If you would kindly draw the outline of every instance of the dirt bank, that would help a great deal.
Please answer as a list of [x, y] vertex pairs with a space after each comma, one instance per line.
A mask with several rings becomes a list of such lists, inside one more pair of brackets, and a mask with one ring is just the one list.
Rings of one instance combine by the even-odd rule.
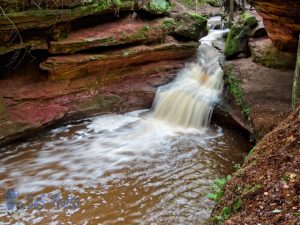
[[226, 184], [223, 197], [212, 213], [210, 224], [218, 224], [223, 222], [223, 224], [300, 224], [300, 152], [300, 106], [297, 111], [293, 113], [271, 132], [264, 137], [251, 152], [242, 168], [236, 171], [231, 180]]

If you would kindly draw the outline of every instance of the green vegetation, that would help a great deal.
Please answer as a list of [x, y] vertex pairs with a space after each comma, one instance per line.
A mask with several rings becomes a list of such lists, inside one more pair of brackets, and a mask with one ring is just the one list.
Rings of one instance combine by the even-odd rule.
[[77, 106], [79, 110], [99, 110], [100, 112], [113, 111], [119, 110], [122, 106], [121, 104], [120, 106], [120, 97], [116, 95], [105, 96], [101, 95], [97, 95], [97, 96], [92, 97], [89, 102], [81, 103], [80, 101]]
[[206, 3], [212, 6], [217, 7], [221, 7], [222, 5], [222, 0], [204, 0]]
[[198, 1], [192, 0], [178, 0], [182, 3], [187, 6], [194, 7], [196, 7], [196, 5], [200, 6], [198, 5], [206, 4], [206, 3], [212, 6], [216, 7], [220, 7], [222, 4], [221, 0], [196, 0]]
[[151, 1], [142, 8], [144, 9], [151, 14], [156, 15], [163, 15], [167, 13], [169, 11], [170, 7], [170, 2], [167, 0], [149, 0]]
[[263, 186], [260, 184], [250, 184], [252, 185], [247, 185], [241, 190], [242, 194], [242, 196], [250, 194], [253, 194], [260, 190]]
[[164, 30], [168, 30], [174, 28], [174, 27], [176, 24], [175, 20], [172, 18], [169, 18], [165, 19], [161, 26], [161, 28], [166, 29]]
[[241, 199], [238, 199], [234, 201], [232, 205], [228, 207], [228, 206], [223, 207], [220, 213], [221, 214], [215, 215], [210, 219], [212, 223], [218, 225], [222, 225], [224, 221], [230, 218], [233, 213], [238, 211], [241, 207], [242, 203]]
[[294, 212], [293, 215], [297, 217], [300, 217], [300, 211], [296, 212]]
[[253, 26], [257, 24], [257, 20], [256, 17], [251, 14], [247, 12], [246, 12], [242, 14], [241, 17], [241, 18], [244, 23], [244, 25], [252, 27]]
[[238, 162], [238, 164], [236, 164], [235, 163], [234, 168], [238, 170], [239, 168], [240, 170], [241, 166]]
[[[106, 13], [110, 11], [113, 12], [115, 9], [116, 5], [113, 4], [111, 0], [104, 0], [102, 1], [83, 5], [81, 4], [71, 9], [61, 8], [54, 8], [52, 9], [42, 8], [38, 10], [36, 9], [31, 9], [23, 11], [13, 12], [9, 12], [5, 15], [9, 18], [14, 22], [16, 27], [20, 30], [35, 28], [49, 27], [60, 22], [65, 22], [76, 19], [82, 17], [97, 14]], [[133, 7], [135, 1], [117, 1], [118, 6], [121, 8], [129, 9]], [[12, 24], [7, 20], [0, 20], [1, 30], [10, 30], [14, 28]], [[24, 22], [24, 18], [26, 18], [26, 22]]]
[[[245, 187], [237, 186], [237, 192], [240, 193], [240, 196], [235, 199], [229, 206], [224, 206], [221, 210], [219, 214], [215, 215], [210, 218], [212, 224], [221, 225], [222, 225], [224, 221], [230, 218], [232, 214], [236, 212], [241, 209], [242, 205], [242, 200], [245, 195], [256, 193], [258, 191], [262, 188], [262, 185], [260, 184], [255, 184], [251, 185], [246, 185]], [[218, 203], [221, 201], [220, 200], [216, 202]], [[222, 196], [223, 194], [223, 189], [222, 191]]]
[[225, 83], [228, 85], [230, 93], [233, 95], [235, 103], [239, 106], [240, 106], [243, 114], [247, 119], [249, 117], [250, 109], [248, 105], [245, 101], [244, 99], [244, 95], [242, 90], [240, 87], [239, 82], [232, 72], [232, 68], [230, 67], [229, 66], [226, 70], [226, 72]]
[[207, 196], [208, 198], [213, 200], [217, 203], [219, 203], [224, 193], [224, 188], [226, 184], [231, 178], [231, 176], [229, 175], [225, 178], [218, 179], [213, 182], [212, 187], [213, 193], [209, 193]]
[[175, 18], [176, 24], [174, 31], [176, 35], [197, 41], [202, 37], [206, 35], [208, 31], [207, 26], [207, 20], [206, 18], [199, 15], [199, 14], [187, 12], [177, 14]]
[[248, 44], [248, 39], [250, 30], [249, 26], [245, 26], [237, 23], [234, 23], [231, 27], [231, 28], [226, 40], [224, 53], [227, 59], [232, 58], [233, 58], [237, 56], [241, 53], [245, 53], [248, 48], [247, 46]]
[[289, 182], [290, 178], [288, 175], [284, 175], [282, 178], [282, 180], [286, 181], [284, 182]]

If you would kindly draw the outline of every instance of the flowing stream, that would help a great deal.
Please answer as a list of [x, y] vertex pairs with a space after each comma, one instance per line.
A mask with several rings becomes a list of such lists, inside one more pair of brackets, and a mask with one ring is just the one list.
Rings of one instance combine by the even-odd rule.
[[[69, 123], [21, 143], [13, 144], [5, 147], [0, 156], [0, 224], [167, 224], [203, 224], [213, 206], [213, 202], [206, 198], [210, 185], [216, 178], [223, 177], [234, 171], [233, 165], [241, 162], [246, 154], [247, 140], [236, 131], [213, 124], [208, 127], [214, 104], [219, 100], [223, 88], [222, 78], [223, 74], [218, 62], [219, 53], [211, 45], [212, 41], [222, 36], [225, 31], [211, 29], [209, 35], [202, 39], [197, 62], [186, 65], [173, 82], [158, 89], [152, 110], [144, 110], [132, 112], [122, 115], [105, 115]], [[6, 198], [8, 190], [16, 194], [19, 207], [11, 210], [12, 216], [6, 213]], [[220, 20], [212, 17], [210, 24]]]

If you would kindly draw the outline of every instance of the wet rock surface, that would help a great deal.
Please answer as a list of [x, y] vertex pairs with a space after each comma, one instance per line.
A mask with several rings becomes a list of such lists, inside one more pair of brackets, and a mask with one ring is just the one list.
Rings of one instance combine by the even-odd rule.
[[[94, 114], [100, 114], [116, 112], [124, 112], [151, 107], [156, 87], [169, 81], [184, 64], [185, 60], [195, 55], [198, 45], [198, 39], [207, 33], [207, 20], [199, 15], [175, 11], [176, 17], [165, 17], [169, 14], [170, 2], [166, 0], [155, 0], [139, 2], [137, 6], [133, 0], [116, 1], [112, 0], [99, 1], [93, 0], [88, 2], [76, 1], [39, 1], [38, 5], [28, 2], [24, 5], [22, 1], [2, 1], [0, 3], [3, 12], [0, 21], [0, 55], [2, 63], [0, 71], [0, 145], [62, 120]], [[196, 21], [189, 22], [177, 19], [187, 15]], [[183, 27], [190, 32], [174, 31], [179, 27]]]

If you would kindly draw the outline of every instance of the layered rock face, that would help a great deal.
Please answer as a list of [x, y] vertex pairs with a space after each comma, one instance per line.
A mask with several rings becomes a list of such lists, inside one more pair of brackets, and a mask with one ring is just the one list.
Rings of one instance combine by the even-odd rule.
[[176, 13], [169, 17], [170, 2], [166, 0], [154, 0], [140, 1], [138, 5], [132, 0], [92, 0], [88, 1], [74, 0], [54, 0], [50, 1], [42, 0], [31, 1], [17, 0], [12, 1], [0, 0], [0, 102], [0, 145], [19, 137], [27, 133], [65, 119], [89, 115], [115, 112], [117, 113], [151, 107], [156, 87], [169, 81], [175, 76], [178, 69], [182, 68], [187, 58], [195, 55], [199, 38], [207, 33], [207, 23], [206, 19], [196, 14], [186, 12]]
[[297, 46], [298, 35], [300, 31], [300, 1], [294, 0], [248, 0], [248, 2], [254, 6], [257, 11], [263, 18], [264, 24], [267, 31], [269, 37], [272, 41], [276, 48], [280, 50], [296, 52]]

